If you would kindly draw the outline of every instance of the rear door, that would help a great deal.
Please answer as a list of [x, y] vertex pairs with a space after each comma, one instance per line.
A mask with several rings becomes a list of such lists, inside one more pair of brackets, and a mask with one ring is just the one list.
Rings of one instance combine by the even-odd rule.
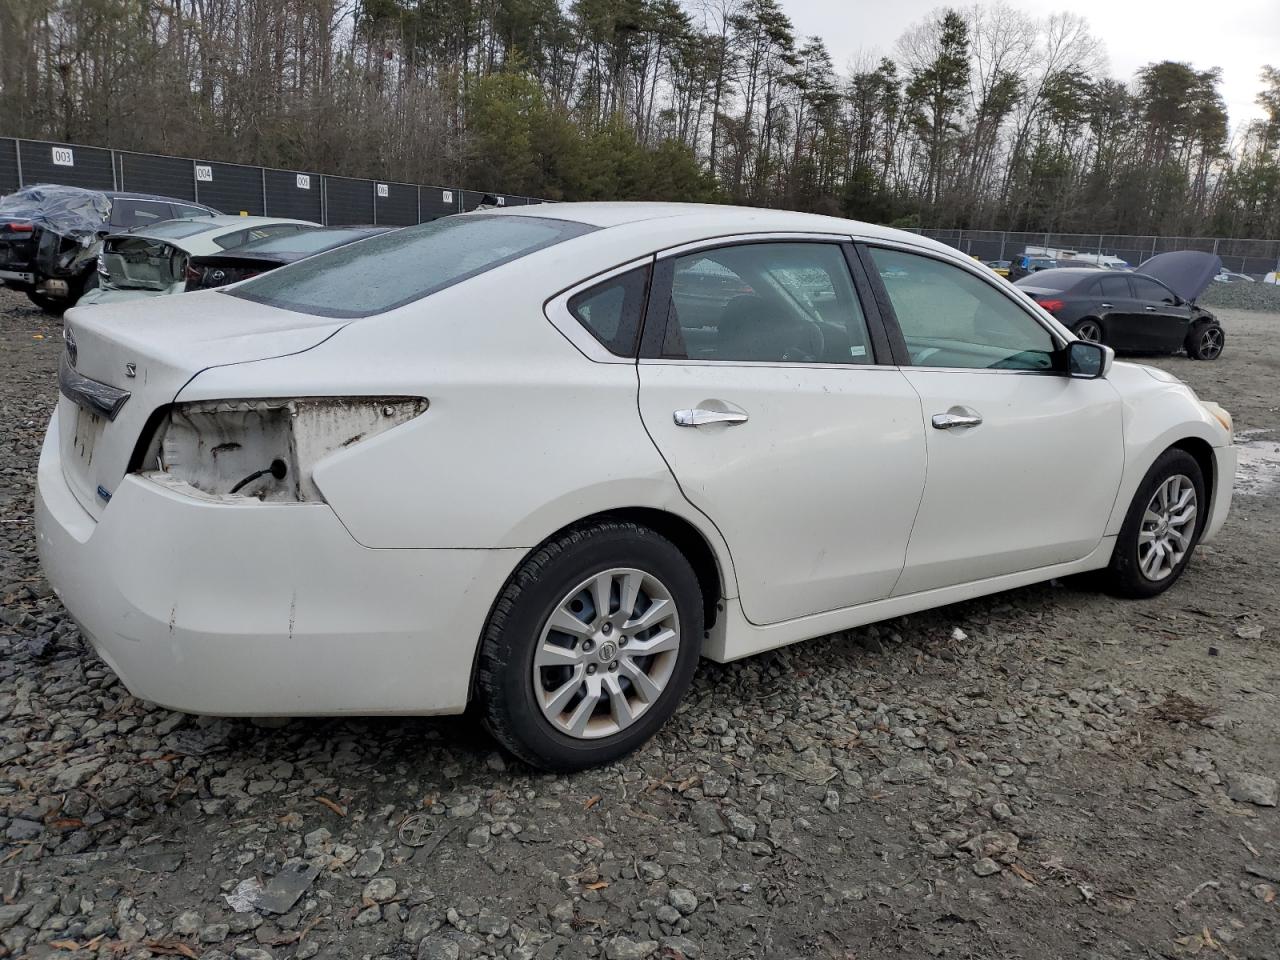
[[1089, 554], [1099, 544], [1119, 486], [1124, 461], [1119, 393], [1105, 380], [1077, 380], [1054, 371], [1060, 343], [1051, 329], [998, 281], [917, 249], [867, 246], [868, 267], [892, 309], [886, 321], [905, 362], [904, 375], [921, 397], [928, 453], [928, 480], [908, 547], [905, 568], [893, 595], [905, 595], [1077, 560]]
[[1093, 295], [1097, 301], [1098, 318], [1102, 324], [1104, 335], [1104, 342], [1116, 349], [1126, 349], [1134, 334], [1131, 328], [1133, 315], [1136, 309], [1128, 276], [1120, 274], [1099, 276], [1095, 284], [1096, 291]]
[[900, 574], [912, 521], [925, 483], [925, 447], [919, 398], [890, 358], [882, 329], [862, 312], [850, 267], [851, 245], [839, 239], [800, 235], [694, 245], [658, 257], [638, 368], [640, 410], [644, 424], [690, 502], [714, 522], [729, 545], [745, 614], [754, 623], [772, 623], [887, 597]]

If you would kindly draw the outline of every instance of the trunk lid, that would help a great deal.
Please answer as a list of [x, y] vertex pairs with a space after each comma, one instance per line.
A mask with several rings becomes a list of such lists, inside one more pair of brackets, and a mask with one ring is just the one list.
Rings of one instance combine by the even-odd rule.
[[85, 509], [97, 519], [126, 473], [140, 438], [156, 410], [169, 404], [191, 378], [206, 368], [278, 357], [307, 350], [328, 338], [349, 321], [294, 313], [209, 291], [182, 295], [181, 300], [165, 297], [72, 309], [65, 317], [66, 346], [59, 375], [59, 412], [63, 472], [70, 487]]
[[167, 290], [185, 279], [187, 254], [179, 248], [163, 241], [144, 237], [121, 236], [108, 238], [103, 244], [102, 261], [106, 284], [117, 289]]

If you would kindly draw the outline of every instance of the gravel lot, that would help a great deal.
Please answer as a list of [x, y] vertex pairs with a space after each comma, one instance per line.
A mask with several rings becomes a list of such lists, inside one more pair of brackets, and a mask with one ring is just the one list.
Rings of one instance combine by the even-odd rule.
[[1182, 585], [1152, 602], [1113, 601], [1076, 583], [1045, 584], [804, 644], [729, 666], [703, 665], [688, 702], [655, 743], [622, 764], [572, 777], [541, 776], [504, 757], [468, 719], [301, 720], [270, 724], [179, 715], [134, 699], [83, 643], [39, 573], [29, 518], [36, 459], [53, 396], [60, 326], [11, 293], [0, 293], [0, 956], [432, 958], [1016, 958], [1280, 957], [1280, 810], [1275, 806], [1280, 756], [1280, 417], [1280, 314], [1222, 309], [1229, 339], [1221, 361], [1156, 360], [1235, 412], [1250, 468], [1221, 541], [1200, 551]]

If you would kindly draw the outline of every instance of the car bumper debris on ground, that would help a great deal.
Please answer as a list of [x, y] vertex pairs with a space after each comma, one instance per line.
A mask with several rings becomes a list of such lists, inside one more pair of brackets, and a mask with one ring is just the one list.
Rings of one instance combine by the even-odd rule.
[[[572, 776], [537, 775], [502, 755], [469, 721], [449, 719], [219, 719], [175, 713], [130, 695], [71, 620], [39, 570], [32, 518], [36, 472], [61, 350], [58, 325], [13, 293], [0, 293], [0, 592], [0, 956], [94, 956], [526, 958], [1117, 957], [1214, 955], [1274, 959], [1280, 939], [1280, 646], [1280, 604], [1276, 592], [1280, 499], [1274, 460], [1250, 453], [1227, 525], [1173, 590], [1149, 602], [1115, 601], [1066, 581], [1035, 586], [865, 628], [727, 665], [704, 663], [685, 706], [651, 744], [622, 763]], [[1280, 316], [1217, 307], [1239, 346], [1211, 365], [1173, 357], [1153, 360], [1232, 410], [1241, 439], [1261, 451], [1280, 439], [1274, 371], [1280, 363]], [[359, 622], [372, 604], [403, 604], [403, 584], [369, 576], [363, 598], [333, 582], [332, 617], [348, 642], [317, 653], [265, 636], [301, 681], [329, 668], [331, 682], [357, 687], [362, 663], [405, 653], [360, 643]], [[156, 658], [190, 658], [192, 690], [237, 668], [201, 653], [198, 610], [177, 611], [168, 645], [169, 616], [150, 599], [138, 605], [139, 631], [157, 633]], [[178, 598], [191, 591], [183, 576], [220, 576], [221, 603], [244, 603], [248, 638], [266, 586], [237, 597], [234, 573], [177, 558], [138, 572]], [[134, 662], [97, 639], [139, 690], [147, 690], [145, 657]], [[270, 713], [270, 692], [244, 675], [245, 712]], [[145, 552], [162, 550], [163, 530], [120, 530]], [[437, 683], [429, 662], [413, 662], [394, 683]], [[121, 558], [103, 555], [104, 576], [126, 577]], [[268, 576], [254, 557], [242, 558], [254, 576]]]

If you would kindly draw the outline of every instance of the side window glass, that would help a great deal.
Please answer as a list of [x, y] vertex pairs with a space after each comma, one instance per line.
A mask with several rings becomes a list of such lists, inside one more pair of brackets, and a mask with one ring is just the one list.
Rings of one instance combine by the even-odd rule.
[[223, 235], [211, 238], [213, 243], [223, 250], [231, 249], [242, 245], [250, 240], [250, 231], [246, 229]]
[[1144, 301], [1158, 303], [1163, 302], [1173, 304], [1174, 300], [1174, 295], [1159, 283], [1144, 277], [1132, 277], [1132, 281], [1134, 285], [1136, 298]]
[[209, 216], [208, 211], [202, 208], [183, 204], [173, 204], [174, 218], [179, 219], [188, 219]]
[[929, 257], [874, 246], [870, 252], [886, 289], [914, 365], [933, 367], [1035, 370], [1052, 370], [1055, 344], [1049, 332], [1007, 296], [982, 279], [958, 267]]
[[722, 361], [869, 364], [873, 361], [865, 320], [851, 280], [842, 249], [834, 243], [777, 243], [746, 244], [703, 251], [676, 258], [662, 356], [697, 360]]
[[613, 354], [628, 357], [635, 356], [648, 289], [650, 269], [646, 265], [604, 281], [571, 297], [568, 303], [570, 313], [603, 345]]
[[1127, 277], [1119, 276], [1105, 276], [1099, 281], [1101, 285], [1101, 294], [1104, 298], [1119, 299], [1128, 299], [1131, 295], [1129, 289]]

